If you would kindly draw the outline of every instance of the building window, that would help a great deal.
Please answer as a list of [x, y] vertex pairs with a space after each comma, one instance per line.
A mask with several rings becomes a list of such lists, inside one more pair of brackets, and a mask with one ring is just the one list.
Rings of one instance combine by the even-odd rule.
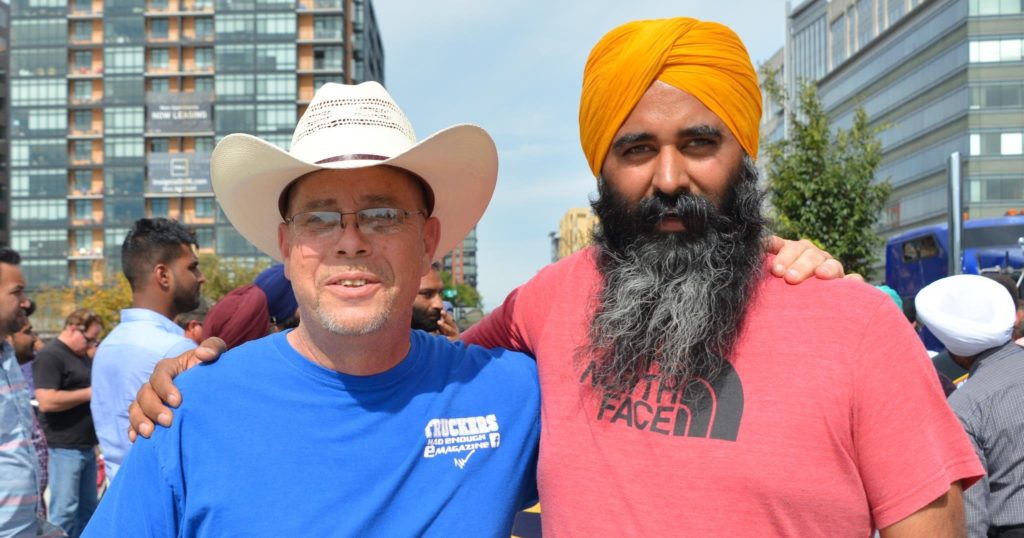
[[1010, 155], [1020, 155], [1024, 154], [1024, 133], [1001, 133], [1000, 138], [1000, 154], [1005, 156]]
[[[216, 65], [219, 66], [218, 72], [239, 71], [251, 71], [254, 66], [254, 54], [255, 50], [254, 46], [250, 44], [244, 45], [222, 45], [218, 44], [215, 48], [216, 60]], [[218, 40], [221, 38], [218, 32]]]
[[214, 23], [213, 19], [204, 17], [195, 19], [195, 25], [194, 27], [195, 37], [202, 39], [212, 37], [214, 36]]
[[313, 19], [314, 31], [314, 39], [330, 39], [341, 40], [344, 24], [343, 16], [338, 15], [315, 15]]
[[150, 199], [151, 217], [169, 217], [170, 213], [170, 207], [169, 200], [165, 198], [154, 198]]
[[68, 265], [66, 260], [55, 260], [23, 259], [21, 264], [26, 280], [36, 287], [61, 287], [67, 285], [67, 281]]
[[55, 79], [39, 78], [37, 79], [17, 79], [11, 80], [11, 102], [12, 106], [25, 105], [65, 105], [67, 98], [67, 84], [66, 79]]
[[105, 76], [103, 80], [104, 86], [104, 102], [108, 104], [131, 104], [142, 103], [144, 100], [144, 78], [131, 76], [127, 77], [123, 76]]
[[195, 149], [195, 153], [208, 153], [212, 152], [214, 145], [214, 139], [211, 137], [198, 137], [194, 139]]
[[65, 169], [16, 169], [11, 172], [11, 197], [16, 198], [20, 197], [47, 198], [64, 197], [67, 193], [67, 174]]
[[140, 159], [144, 157], [144, 152], [145, 146], [142, 137], [129, 137], [125, 138], [117, 137], [109, 137], [104, 139], [104, 148], [105, 158], [109, 161], [136, 159]]
[[155, 48], [150, 50], [150, 68], [155, 69], [167, 69], [169, 66], [169, 50], [162, 48]]
[[297, 97], [296, 84], [296, 78], [294, 74], [260, 74], [256, 76], [256, 98], [261, 101], [295, 101]]
[[20, 253], [23, 257], [67, 257], [68, 241], [66, 230], [14, 230], [11, 239], [13, 249]]
[[82, 281], [91, 280], [92, 276], [92, 260], [77, 260], [73, 262], [75, 279], [78, 281]]
[[1022, 13], [1022, 9], [1024, 5], [1020, 0], [969, 0], [969, 15], [976, 16], [1013, 15]]
[[296, 114], [295, 105], [291, 104], [280, 105], [272, 104], [260, 105], [256, 110], [257, 122], [257, 130], [262, 132], [267, 131], [293, 131], [296, 123]]
[[72, 87], [73, 99], [80, 102], [92, 101], [92, 96], [93, 82], [90, 80], [77, 80], [72, 82]]
[[104, 25], [104, 38], [106, 43], [111, 44], [145, 43], [145, 20], [141, 14], [137, 15], [121, 16], [111, 16], [110, 13], [117, 13], [118, 6], [114, 5], [109, 0], [104, 3], [107, 14], [103, 17]]
[[141, 196], [143, 193], [144, 178], [142, 169], [139, 167], [107, 167], [104, 171], [104, 180], [105, 194], [116, 196]]
[[217, 132], [225, 133], [236, 132], [256, 132], [255, 109], [255, 105], [225, 105], [217, 104], [215, 107], [215, 119]]
[[92, 187], [92, 170], [88, 169], [80, 169], [73, 172], [75, 191], [79, 194], [90, 194]]
[[847, 44], [846, 19], [845, 15], [841, 15], [831, 23], [831, 47], [832, 69], [837, 68], [847, 57]]
[[971, 63], [1015, 62], [1022, 61], [1022, 44], [1024, 40], [1020, 39], [1002, 39], [1004, 40], [972, 41], [969, 44], [969, 58]]
[[858, 49], [865, 47], [871, 40], [874, 36], [873, 6], [872, 4], [873, 0], [857, 0], [857, 23]]
[[73, 129], [80, 133], [90, 133], [92, 130], [92, 110], [77, 110], [73, 112]]
[[169, 20], [161, 18], [159, 19], [151, 19], [150, 24], [150, 38], [157, 39], [167, 39], [169, 36]]
[[256, 97], [254, 76], [249, 74], [239, 75], [224, 74], [226, 75], [216, 75], [215, 84], [216, 97], [218, 101], [239, 100], [247, 101], [254, 100]]
[[168, 153], [170, 149], [170, 140], [166, 138], [150, 138], [149, 141], [149, 145], [150, 153]]
[[294, 13], [278, 13], [276, 14], [266, 14], [262, 15], [256, 19], [256, 32], [261, 37], [287, 37], [294, 38], [296, 33], [296, 19]]
[[198, 93], [205, 92], [214, 92], [214, 82], [213, 77], [198, 77], [194, 79], [194, 91]]
[[144, 47], [106, 47], [104, 54], [104, 70], [105, 74], [116, 74], [120, 73], [129, 74], [141, 74], [144, 72], [145, 60], [145, 52]]
[[343, 70], [344, 50], [341, 46], [318, 46], [313, 49], [314, 69], [323, 70]]
[[72, 23], [72, 32], [73, 40], [80, 42], [87, 42], [92, 41], [92, 21], [76, 21]]
[[213, 67], [214, 56], [213, 49], [209, 47], [195, 48], [195, 64], [196, 68], [205, 70]]
[[211, 219], [215, 217], [215, 202], [213, 198], [195, 198], [195, 217], [199, 219]]
[[1018, 83], [1011, 83], [997, 84], [971, 88], [970, 95], [970, 109], [991, 108], [1016, 108], [1024, 105], [1024, 85]]
[[104, 256], [108, 258], [108, 265], [110, 257], [120, 257], [121, 247], [128, 234], [128, 228], [104, 228]]
[[136, 220], [145, 216], [145, 201], [141, 198], [109, 198], [104, 200], [104, 216], [106, 223], [117, 225], [130, 225]]
[[212, 250], [214, 247], [214, 232], [213, 228], [197, 228], [195, 231], [195, 238], [199, 249], [204, 250]]
[[92, 141], [88, 140], [76, 140], [72, 142], [72, 159], [78, 162], [92, 162]]
[[73, 200], [74, 215], [73, 218], [79, 221], [92, 221], [92, 200]]
[[85, 73], [91, 71], [93, 60], [93, 54], [92, 50], [77, 50], [73, 52], [72, 59], [72, 69], [80, 73]]
[[28, 140], [14, 140], [10, 142], [11, 153], [10, 162], [11, 166], [52, 167], [66, 166], [68, 156], [67, 139], [30, 139]]
[[67, 20], [63, 17], [59, 19], [48, 18], [44, 19], [22, 19], [10, 21], [10, 41], [14, 46], [21, 47], [44, 45], [66, 45], [68, 34]]
[[63, 75], [67, 72], [68, 55], [64, 49], [51, 48], [45, 49], [20, 49], [11, 51], [10, 64], [12, 74], [21, 77], [41, 77]]
[[222, 14], [218, 14], [214, 21], [216, 36], [219, 41], [226, 41], [242, 39], [248, 40], [252, 38], [255, 33], [255, 14], [240, 14], [236, 15]]
[[165, 78], [154, 78], [149, 80], [150, 88], [150, 92], [155, 93], [169, 93], [170, 90], [169, 79]]
[[888, 0], [888, 25], [891, 26], [895, 24], [905, 13], [905, 0]]
[[144, 111], [143, 107], [106, 107], [104, 110], [104, 130], [105, 134], [141, 134], [144, 130]]
[[972, 133], [969, 138], [969, 148], [971, 156], [1014, 156], [1021, 155], [1024, 148], [1024, 133], [1020, 132], [988, 132], [984, 133]]
[[290, 43], [284, 44], [257, 44], [255, 54], [256, 68], [261, 71], [294, 71], [296, 68], [296, 47]]

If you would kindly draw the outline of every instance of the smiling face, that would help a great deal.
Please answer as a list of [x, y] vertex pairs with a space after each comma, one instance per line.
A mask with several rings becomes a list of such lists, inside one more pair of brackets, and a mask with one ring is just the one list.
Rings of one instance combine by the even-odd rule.
[[[313, 211], [333, 211], [347, 213], [342, 218], [343, 228], [317, 238], [306, 234], [295, 224], [280, 224], [278, 237], [287, 276], [292, 284], [303, 323], [313, 323], [339, 336], [354, 336], [372, 333], [391, 323], [409, 329], [413, 301], [419, 289], [420, 279], [429, 269], [439, 235], [439, 223], [435, 217], [427, 218], [423, 189], [408, 173], [389, 167], [377, 166], [350, 170], [321, 170], [302, 177], [291, 190], [287, 214], [289, 218], [301, 213]], [[353, 213], [367, 209], [385, 207], [410, 212], [401, 224], [372, 233], [360, 229]]]
[[[742, 163], [743, 149], [721, 119], [692, 95], [656, 80], [651, 86], [616, 133], [602, 168], [602, 177], [611, 189], [632, 208], [659, 193], [669, 197], [685, 192], [704, 197], [717, 206], [724, 200], [732, 177], [736, 174]], [[657, 224], [657, 231], [674, 232], [683, 231], [682, 220], [669, 217]]]

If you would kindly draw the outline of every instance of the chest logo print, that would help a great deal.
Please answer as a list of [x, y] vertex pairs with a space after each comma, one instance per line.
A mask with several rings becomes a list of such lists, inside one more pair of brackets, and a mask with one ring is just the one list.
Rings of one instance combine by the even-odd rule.
[[494, 413], [482, 416], [451, 418], [435, 418], [428, 421], [424, 429], [426, 444], [422, 456], [428, 459], [452, 454], [454, 465], [460, 469], [464, 469], [471, 457], [479, 450], [497, 449], [500, 445], [500, 426]]

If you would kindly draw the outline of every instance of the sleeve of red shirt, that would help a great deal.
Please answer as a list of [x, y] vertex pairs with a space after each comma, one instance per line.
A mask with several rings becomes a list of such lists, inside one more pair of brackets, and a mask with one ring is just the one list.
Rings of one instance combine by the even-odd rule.
[[922, 344], [895, 304], [886, 297], [880, 297], [858, 344], [858, 361], [853, 368], [854, 395], [852, 424], [857, 463], [877, 528], [885, 528], [917, 512], [948, 491], [951, 484], [960, 481], [965, 490], [985, 474], [965, 432], [946, 401], [934, 369]]

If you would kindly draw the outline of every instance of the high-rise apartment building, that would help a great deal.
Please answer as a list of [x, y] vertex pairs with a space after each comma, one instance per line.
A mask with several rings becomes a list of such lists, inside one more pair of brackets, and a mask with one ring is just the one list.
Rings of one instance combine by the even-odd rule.
[[8, 217], [10, 209], [10, 195], [7, 159], [9, 146], [7, 133], [9, 98], [9, 43], [10, 23], [9, 19], [10, 7], [8, 3], [0, 2], [0, 245], [8, 245], [10, 239], [8, 223]]
[[[783, 71], [791, 101], [802, 79], [816, 83], [824, 106], [834, 126], [849, 128], [857, 107], [864, 107], [875, 126], [886, 126], [879, 136], [884, 154], [876, 178], [890, 180], [894, 191], [881, 217], [880, 230], [887, 236], [918, 226], [944, 221], [948, 213], [946, 161], [951, 152], [960, 152], [965, 164], [963, 171], [965, 203], [972, 217], [996, 216], [1021, 207], [1024, 187], [1024, 0], [808, 0], [789, 10]], [[777, 109], [766, 115], [768, 124], [780, 118]]]
[[447, 272], [451, 275], [453, 284], [466, 283], [476, 288], [478, 280], [476, 226], [467, 235], [465, 239], [441, 260], [442, 270]]
[[287, 149], [295, 123], [319, 85], [329, 81], [354, 83], [369, 80], [383, 81], [383, 53], [371, 0], [13, 0], [11, 7], [10, 129], [11, 149], [11, 245], [22, 253], [27, 280], [34, 288], [103, 281], [107, 275], [120, 270], [120, 246], [132, 221], [144, 216], [176, 218], [195, 230], [201, 252], [214, 252], [225, 259], [256, 260], [262, 256], [234, 230], [214, 201], [210, 182], [209, 157], [216, 141], [231, 132], [251, 133]]
[[558, 259], [563, 259], [588, 246], [592, 243], [593, 231], [600, 221], [590, 208], [573, 208], [566, 211], [560, 223], [559, 228]]

